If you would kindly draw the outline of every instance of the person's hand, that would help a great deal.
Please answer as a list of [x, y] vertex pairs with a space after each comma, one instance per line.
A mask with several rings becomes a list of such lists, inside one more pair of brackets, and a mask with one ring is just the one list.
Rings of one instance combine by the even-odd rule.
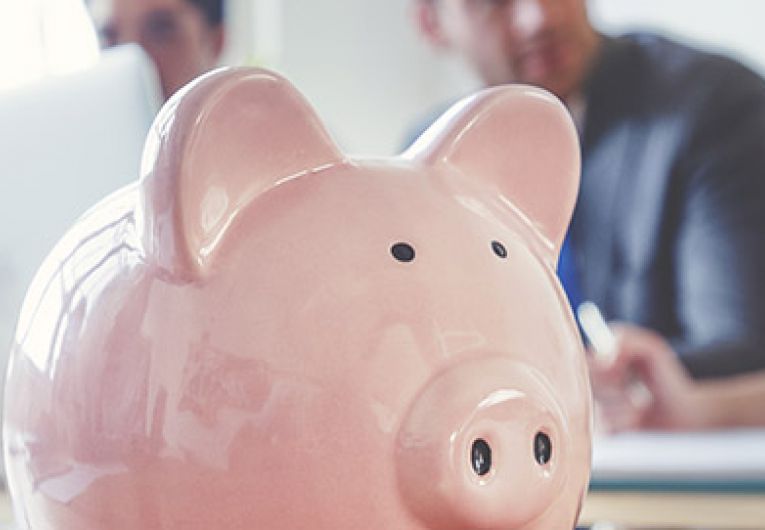
[[703, 412], [696, 385], [686, 371], [669, 345], [661, 336], [647, 329], [625, 324], [616, 324], [611, 326], [615, 336], [614, 350], [607, 360], [595, 355], [588, 355], [592, 385], [600, 420], [607, 431], [616, 431], [646, 429], [677, 430], [693, 429], [702, 426]]

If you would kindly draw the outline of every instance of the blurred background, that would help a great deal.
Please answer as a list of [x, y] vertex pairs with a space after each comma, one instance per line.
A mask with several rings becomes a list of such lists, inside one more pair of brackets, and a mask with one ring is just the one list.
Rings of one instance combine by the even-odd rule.
[[[351, 153], [380, 155], [393, 154], [400, 148], [408, 126], [439, 104], [464, 94], [477, 85], [462, 64], [434, 53], [418, 36], [410, 19], [410, 0], [389, 0], [382, 2], [347, 0], [229, 0], [226, 6], [227, 41], [222, 64], [256, 64], [279, 70], [295, 83], [312, 102], [345, 149]], [[760, 22], [765, 14], [765, 3], [758, 0], [730, 0], [726, 2], [699, 2], [692, 0], [589, 0], [593, 20], [603, 32], [618, 33], [634, 29], [655, 29], [703, 47], [724, 50], [762, 73], [765, 68], [765, 43]], [[97, 57], [97, 41], [81, 0], [0, 0], [0, 90], [7, 90], [45, 75], [69, 72], [92, 63]]]
[[[228, 0], [225, 4], [226, 41], [220, 64], [265, 66], [283, 73], [307, 96], [345, 151], [355, 155], [390, 155], [399, 152], [414, 127], [435, 110], [478, 87], [478, 82], [457, 59], [434, 51], [416, 32], [409, 0], [364, 1], [350, 0]], [[70, 74], [93, 67], [99, 57], [98, 38], [83, 0], [0, 0], [0, 94], [12, 101], [26, 91], [34, 91], [41, 80]], [[765, 72], [765, 48], [760, 21], [765, 12], [765, 3], [758, 0], [730, 0], [724, 3], [687, 0], [589, 0], [592, 21], [606, 34], [642, 29], [654, 30], [704, 48], [726, 52], [761, 73]], [[41, 205], [31, 217], [24, 201], [13, 200], [13, 208], [0, 209], [0, 228], [5, 243], [0, 247], [0, 292], [12, 293], [0, 307], [0, 345], [9, 345], [22, 291], [31, 279], [31, 271], [78, 213], [109, 191], [134, 178], [139, 166], [136, 160], [120, 177], [71, 187], [65, 180], [59, 189], [38, 183], [24, 183], [30, 193], [48, 190], [48, 206]], [[19, 128], [6, 116], [0, 135], [37, 137], [39, 133], [24, 131], [25, 127], [42, 127], [34, 119]], [[29, 247], [26, 262], [14, 265], [12, 242], [22, 241]], [[6, 175], [14, 175], [15, 167], [3, 167], [5, 200], [10, 199], [13, 185]], [[6, 112], [13, 117], [29, 112], [18, 103], [8, 103]], [[28, 160], [19, 155], [20, 146], [7, 144], [10, 160]], [[133, 137], [130, 149], [122, 150], [134, 157], [141, 144]], [[100, 154], [104, 160], [127, 154], [107, 151]], [[28, 95], [23, 105], [36, 106], [34, 96]], [[67, 163], [78, 165], [70, 148]], [[65, 163], [52, 159], [51, 166], [66, 167]], [[91, 159], [78, 152], [84, 167]], [[81, 171], [97, 175], [97, 166]], [[25, 219], [36, 222], [38, 228], [25, 224]], [[99, 157], [99, 149], [92, 148], [91, 155]], [[13, 267], [25, 269], [22, 273], [8, 270]], [[32, 239], [23, 230], [37, 234]]]
[[[160, 104], [158, 83], [146, 56], [144, 67], [129, 57], [112, 56], [110, 68], [126, 70], [108, 83], [99, 78], [82, 78], [70, 86], [56, 83], [91, 70], [100, 61], [99, 39], [83, 0], [0, 0], [0, 241], [0, 369], [4, 368], [25, 289], [42, 259], [76, 217], [109, 192], [137, 178], [144, 132]], [[437, 53], [419, 36], [412, 19], [412, 0], [228, 0], [225, 6], [226, 41], [220, 65], [255, 65], [274, 69], [289, 78], [312, 103], [342, 148], [351, 155], [386, 156], [400, 152], [415, 125], [445, 104], [478, 88], [479, 83], [457, 59]], [[654, 31], [707, 50], [723, 52], [765, 75], [765, 39], [761, 38], [765, 4], [762, 0], [729, 0], [725, 2], [686, 0], [589, 0], [590, 16], [598, 29], [611, 35], [640, 30]], [[98, 95], [109, 93], [132, 103], [116, 110]], [[763, 453], [761, 438], [743, 440], [747, 451]], [[697, 441], [681, 439], [671, 456], [689, 454], [688, 447]], [[652, 442], [643, 453], [660, 452], [669, 443], [663, 437]], [[0, 495], [0, 526], [8, 511]], [[737, 506], [708, 504], [717, 513]], [[624, 451], [618, 446], [612, 452], [621, 464]], [[123, 130], [113, 130], [108, 123], [120, 123]], [[715, 440], [703, 447], [724, 446]], [[71, 116], [58, 112], [71, 106]], [[79, 135], [88, 136], [87, 142], [77, 141]], [[614, 506], [609, 498], [602, 509]], [[91, 118], [81, 119], [83, 108]]]

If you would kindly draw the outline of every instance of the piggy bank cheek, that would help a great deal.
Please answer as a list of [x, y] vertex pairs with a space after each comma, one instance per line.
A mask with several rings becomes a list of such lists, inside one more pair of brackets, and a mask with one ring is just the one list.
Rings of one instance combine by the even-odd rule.
[[569, 443], [565, 430], [564, 415], [553, 396], [553, 389], [531, 369], [503, 359], [495, 359], [453, 368], [433, 380], [417, 398], [399, 433], [397, 452], [397, 468], [400, 492], [410, 511], [430, 528], [462, 530], [472, 528], [505, 530], [519, 528], [543, 514], [561, 494], [565, 480], [565, 470]]

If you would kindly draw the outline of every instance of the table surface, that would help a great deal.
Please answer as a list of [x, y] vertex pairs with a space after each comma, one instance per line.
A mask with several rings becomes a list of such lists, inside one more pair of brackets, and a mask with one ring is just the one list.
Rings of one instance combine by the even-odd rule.
[[[581, 520], [582, 524], [609, 523], [618, 524], [618, 530], [638, 529], [689, 529], [697, 528], [727, 530], [765, 530], [765, 493], [756, 495], [686, 494], [679, 493], [639, 492], [608, 492], [596, 491], [589, 494], [584, 506]], [[2, 492], [0, 496], [0, 530], [7, 529], [12, 517], [11, 503], [6, 493]]]
[[765, 493], [753, 494], [685, 493], [623, 491], [591, 491], [585, 502], [581, 518], [582, 524], [591, 524], [605, 522], [620, 524], [625, 528], [658, 529], [702, 528], [707, 529], [765, 530]]

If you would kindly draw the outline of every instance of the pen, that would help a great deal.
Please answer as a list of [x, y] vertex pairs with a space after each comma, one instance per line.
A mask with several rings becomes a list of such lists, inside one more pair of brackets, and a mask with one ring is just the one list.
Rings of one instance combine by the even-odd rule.
[[616, 340], [614, 334], [608, 326], [599, 309], [593, 302], [585, 301], [578, 306], [576, 310], [577, 319], [588, 341], [592, 346], [593, 354], [601, 361], [605, 363], [609, 363], [614, 361], [616, 354]]
[[[592, 346], [593, 355], [601, 362], [606, 365], [614, 362], [616, 358], [616, 339], [598, 307], [592, 301], [585, 301], [578, 306], [576, 310], [577, 319], [588, 341]], [[629, 371], [627, 375], [628, 379], [626, 394], [631, 404], [638, 408], [645, 408], [654, 400], [651, 391], [634, 371]]]

